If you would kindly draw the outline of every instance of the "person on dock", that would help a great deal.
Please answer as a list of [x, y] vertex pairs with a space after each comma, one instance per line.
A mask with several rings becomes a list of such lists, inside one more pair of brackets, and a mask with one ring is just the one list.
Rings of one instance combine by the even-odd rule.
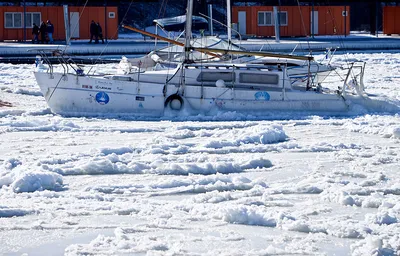
[[47, 27], [44, 21], [42, 21], [41, 25], [39, 30], [40, 30], [41, 39], [41, 43], [43, 44], [48, 41], [46, 39]]
[[36, 23], [33, 23], [32, 33], [33, 37], [32, 43], [39, 43], [39, 35], [40, 31], [38, 25], [37, 27]]
[[101, 39], [102, 43], [103, 45], [104, 43], [104, 41], [102, 31], [102, 27], [101, 27], [99, 22], [97, 22], [97, 28], [98, 38]]
[[54, 43], [53, 36], [54, 31], [54, 27], [50, 20], [47, 20], [47, 34], [49, 38], [49, 42], [50, 44]]
[[98, 43], [98, 31], [97, 24], [93, 21], [95, 20], [92, 20], [90, 26], [90, 39], [89, 43], [92, 43], [93, 38], [95, 39], [95, 43]]

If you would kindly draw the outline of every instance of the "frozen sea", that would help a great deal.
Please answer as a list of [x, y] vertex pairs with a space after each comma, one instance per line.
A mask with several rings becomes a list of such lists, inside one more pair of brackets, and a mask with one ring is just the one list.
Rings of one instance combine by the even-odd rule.
[[[12, 103], [14, 107], [0, 107], [0, 255], [361, 255], [400, 255], [400, 96], [400, 53], [379, 53], [337, 54], [333, 60], [339, 64], [354, 60], [363, 60], [367, 63], [365, 77], [366, 91], [381, 100], [367, 106], [353, 105], [350, 115], [333, 116], [328, 113], [313, 114], [301, 113], [271, 113], [261, 117], [250, 114], [216, 112], [212, 116], [197, 115], [166, 115], [159, 119], [131, 118], [69, 118], [51, 114], [33, 76], [34, 65], [0, 64], [0, 100]], [[97, 66], [99, 73], [115, 70], [115, 63]]]

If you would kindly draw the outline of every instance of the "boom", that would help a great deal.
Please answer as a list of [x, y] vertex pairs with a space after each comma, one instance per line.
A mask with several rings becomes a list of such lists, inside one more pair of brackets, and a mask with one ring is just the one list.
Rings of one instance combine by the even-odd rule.
[[[191, 49], [200, 52], [207, 54], [214, 57], [220, 58], [224, 55], [228, 54], [239, 55], [248, 55], [268, 57], [284, 58], [293, 59], [305, 60], [310, 61], [315, 59], [311, 56], [300, 56], [284, 54], [279, 54], [266, 52], [256, 51], [249, 51], [231, 50], [227, 49], [205, 48], [201, 48], [191, 47]], [[165, 37], [155, 34], [142, 30], [126, 25], [121, 26], [130, 30], [136, 32], [161, 40], [180, 46], [184, 47], [185, 44]], [[223, 55], [215, 54], [219, 53]]]

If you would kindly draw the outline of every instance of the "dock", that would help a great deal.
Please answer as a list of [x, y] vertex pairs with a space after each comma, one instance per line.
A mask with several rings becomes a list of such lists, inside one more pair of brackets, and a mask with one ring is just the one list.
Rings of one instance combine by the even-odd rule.
[[[28, 63], [33, 61], [35, 56], [35, 49], [46, 49], [63, 50], [67, 54], [73, 56], [79, 56], [82, 62], [88, 63], [93, 62], [99, 63], [100, 58], [103, 63], [111, 60], [113, 55], [118, 60], [122, 55], [131, 56], [138, 56], [146, 54], [154, 50], [168, 46], [168, 43], [140, 38], [121, 38], [117, 40], [109, 40], [108, 42], [96, 44], [93, 43], [89, 44], [87, 40], [78, 40], [72, 41], [70, 45], [65, 45], [65, 42], [59, 42], [55, 44], [38, 44], [15, 42], [0, 42], [0, 62], [17, 63]], [[290, 53], [302, 55], [307, 55], [311, 52], [322, 52], [329, 48], [335, 48], [339, 51], [363, 51], [367, 50], [374, 51], [400, 50], [400, 36], [384, 36], [386, 35], [375, 36], [364, 34], [355, 34], [346, 37], [342, 36], [318, 36], [314, 38], [283, 38], [278, 42], [273, 38], [248, 38], [244, 40], [233, 39], [232, 42], [250, 51], [260, 51], [286, 53]]]

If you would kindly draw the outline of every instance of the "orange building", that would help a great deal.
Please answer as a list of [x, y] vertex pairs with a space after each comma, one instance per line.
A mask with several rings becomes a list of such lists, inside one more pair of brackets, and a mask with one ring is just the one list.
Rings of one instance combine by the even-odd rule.
[[[349, 16], [350, 10], [349, 6], [281, 6], [279, 9], [280, 31], [280, 36], [300, 36], [323, 35], [348, 35], [350, 32], [350, 18]], [[264, 36], [275, 36], [275, 22], [273, 10], [273, 6], [234, 6], [232, 9], [232, 21], [237, 24], [237, 29], [241, 35]]]
[[[26, 23], [26, 38], [28, 41], [32, 40], [32, 32], [33, 22], [40, 26], [41, 21], [51, 20], [51, 22], [54, 26], [54, 31], [53, 38], [56, 40], [66, 40], [66, 36], [65, 27], [63, 7], [59, 6], [44, 7], [32, 6], [26, 7], [26, 20], [23, 19], [24, 13], [24, 7], [16, 6], [0, 6], [0, 41], [9, 40], [13, 40], [24, 41], [24, 23]], [[72, 40], [73, 39], [90, 39], [90, 33], [89, 29], [91, 20], [93, 20], [100, 23], [103, 31], [103, 37], [110, 39], [118, 39], [118, 16], [117, 7], [86, 7], [68, 6], [68, 15]]]
[[400, 6], [387, 6], [383, 7], [383, 33], [388, 35], [395, 34], [400, 34], [400, 28], [399, 23], [400, 25]]

